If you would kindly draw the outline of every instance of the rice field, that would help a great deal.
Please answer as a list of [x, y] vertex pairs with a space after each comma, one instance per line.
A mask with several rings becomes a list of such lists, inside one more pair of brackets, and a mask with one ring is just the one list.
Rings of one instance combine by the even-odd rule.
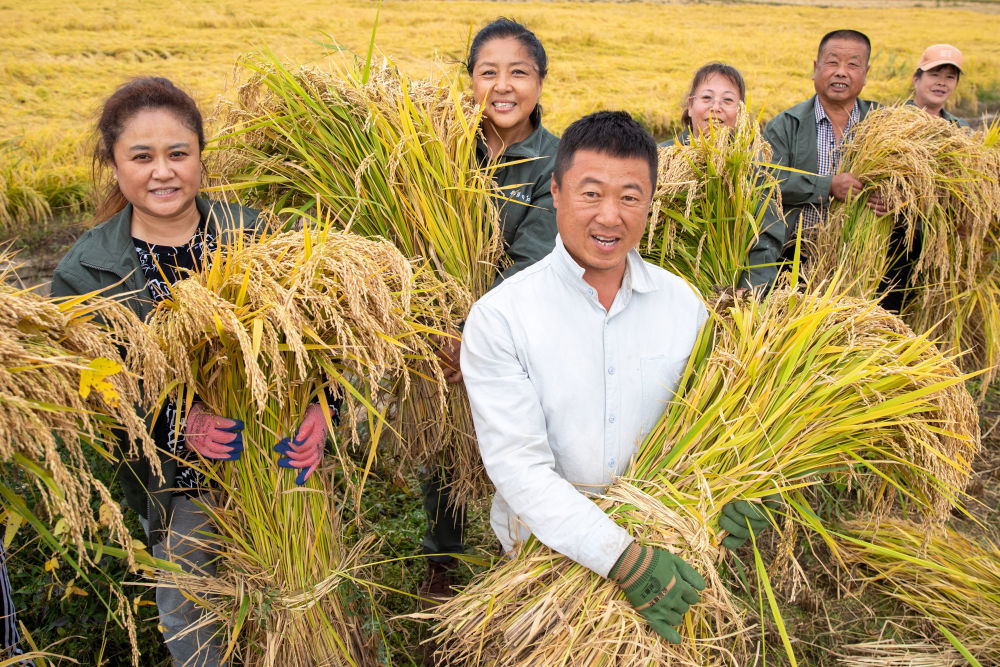
[[[608, 498], [625, 505], [614, 510], [641, 531], [664, 529], [663, 540], [676, 540], [677, 527], [654, 492], [671, 484], [685, 492], [705, 570], [734, 586], [722, 605], [707, 605], [692, 636], [729, 635], [730, 624], [752, 626], [752, 644], [722, 648], [749, 664], [888, 664], [905, 652], [933, 656], [918, 664], [957, 664], [955, 656], [967, 646], [990, 659], [995, 656], [996, 559], [978, 570], [964, 567], [945, 544], [933, 546], [948, 563], [941, 604], [969, 597], [962, 584], [985, 591], [976, 634], [951, 621], [937, 628], [905, 616], [940, 600], [926, 601], [919, 592], [893, 596], [881, 589], [900, 580], [878, 571], [888, 543], [851, 559], [856, 570], [849, 576], [831, 564], [838, 555], [833, 531], [815, 521], [852, 510], [880, 518], [903, 503], [911, 519], [923, 517], [927, 524], [909, 529], [905, 525], [900, 540], [946, 519], [971, 474], [969, 513], [984, 522], [950, 525], [972, 536], [963, 548], [994, 556], [996, 547], [974, 541], [984, 533], [996, 541], [1000, 447], [996, 446], [997, 386], [984, 388], [980, 416], [987, 445], [981, 458], [973, 458], [980, 431], [973, 403], [953, 365], [933, 345], [866, 301], [842, 299], [834, 290], [806, 297], [781, 289], [759, 308], [754, 302], [718, 304], [718, 330], [702, 338], [697, 382], [685, 382], [687, 402], [677, 402], [636, 463], [635, 479], [615, 486]], [[677, 120], [688, 75], [705, 60], [724, 59], [745, 70], [752, 97], [749, 110], [764, 118], [812, 93], [808, 75], [815, 42], [828, 28], [848, 26], [865, 30], [874, 38], [874, 64], [865, 96], [892, 102], [904, 97], [914, 61], [925, 42], [950, 41], [963, 46], [969, 75], [960, 85], [959, 110], [964, 116], [984, 111], [1000, 100], [1000, 47], [988, 41], [1000, 21], [990, 3], [945, 7], [867, 6], [850, 0], [846, 6], [669, 5], [664, 3], [385, 2], [378, 20], [377, 45], [412, 78], [440, 76], [437, 63], [461, 58], [471, 31], [501, 11], [529, 23], [550, 50], [550, 75], [544, 95], [547, 125], [558, 133], [575, 117], [599, 108], [626, 107], [662, 136]], [[225, 602], [219, 605], [234, 645], [243, 637], [239, 664], [316, 664], [317, 627], [341, 624], [334, 636], [352, 640], [327, 648], [331, 664], [422, 664], [429, 651], [419, 643], [433, 634], [444, 651], [437, 658], [463, 665], [467, 648], [440, 628], [393, 616], [416, 611], [415, 595], [424, 564], [417, 555], [423, 523], [414, 475], [418, 462], [335, 445], [338, 457], [310, 483], [325, 493], [285, 494], [291, 483], [279, 475], [262, 483], [260, 470], [219, 477], [231, 500], [219, 509], [219, 524], [233, 528], [226, 541], [229, 563], [269, 555], [246, 571], [191, 584]], [[83, 147], [94, 110], [110, 90], [130, 74], [164, 74], [193, 91], [206, 112], [217, 108], [216, 131], [232, 123], [226, 111], [249, 113], [232, 87], [235, 62], [248, 51], [268, 47], [276, 61], [310, 65], [333, 43], [363, 53], [376, 20], [377, 4], [188, 3], [168, 18], [110, 2], [51, 5], [45, 0], [28, 9], [0, 0], [0, 30], [9, 59], [0, 65], [0, 194], [45, 178], [57, 185], [22, 198], [16, 213], [0, 220], [0, 234], [15, 239], [24, 226], [67, 214], [70, 219], [85, 216], [86, 196], [58, 203], [48, 192], [87, 182], [87, 161]], [[274, 469], [269, 437], [295, 423], [300, 415], [285, 415], [283, 377], [311, 398], [326, 383], [363, 386], [358, 414], [348, 407], [346, 433], [376, 440], [378, 393], [407, 387], [381, 379], [391, 365], [387, 360], [354, 360], [330, 274], [357, 279], [366, 264], [353, 256], [374, 242], [332, 231], [271, 237], [274, 254], [242, 265], [239, 247], [204, 275], [205, 289], [190, 298], [189, 331], [223, 333], [222, 316], [237, 342], [213, 358], [194, 359], [214, 349], [179, 335], [178, 315], [163, 308], [149, 326], [162, 328], [158, 340], [170, 343], [171, 366], [195, 373], [157, 387], [157, 377], [144, 376], [145, 391], [221, 396], [228, 415], [246, 407], [248, 424], [262, 410], [261, 432], [247, 439], [261, 446], [258, 464], [266, 477]], [[139, 588], [132, 598], [139, 638], [131, 641], [106, 621], [103, 630], [92, 622], [103, 614], [70, 572], [6, 519], [12, 572], [26, 630], [39, 645], [87, 664], [126, 664], [130, 644], [143, 654], [139, 664], [167, 665], [149, 597]], [[403, 284], [403, 274], [428, 283], [421, 288], [391, 287], [383, 267], [371, 272], [389, 294], [346, 281], [343, 294], [379, 303], [388, 317], [414, 310], [413, 328], [398, 338], [444, 329], [458, 318], [453, 311], [437, 313], [444, 303], [464, 312], [467, 298], [438, 298], [435, 290], [462, 286], [475, 295], [482, 277], [453, 265], [459, 250], [414, 248], [403, 242], [408, 231], [434, 238], [400, 213], [401, 224], [389, 231], [356, 223], [351, 232], [390, 238], [392, 261], [385, 260]], [[703, 473], [709, 469], [718, 496], [768, 493], [758, 472], [776, 459], [782, 441], [788, 456], [782, 477], [774, 477], [790, 508], [782, 535], [768, 537], [750, 559], [723, 561], [710, 538], [715, 533], [711, 507], [702, 507]], [[622, 617], [629, 627], [607, 629], [600, 619], [618, 618], [620, 603], [607, 585], [590, 598], [565, 596], [564, 603], [596, 604], [587, 614], [566, 613], [589, 631], [569, 641], [541, 621], [530, 622], [530, 632], [549, 635], [539, 646], [555, 655], [590, 642], [592, 655], [606, 655], [609, 636], [618, 659], [632, 647], [637, 664], [652, 655], [674, 655], [658, 644], [643, 647], [645, 628], [629, 608]], [[480, 501], [471, 501], [469, 590], [475, 593], [484, 578], [503, 578], [511, 567], [483, 571], [497, 553]], [[258, 511], [279, 497], [290, 515], [311, 516], [316, 528], [292, 534], [280, 527], [252, 549], [234, 546], [254, 542], [234, 528], [254, 524], [242, 516], [285, 516], [285, 510]], [[363, 334], [391, 332], [386, 323], [358, 325], [361, 355], [382, 351], [403, 370], [432, 356], [422, 341], [404, 362], [401, 352]], [[804, 409], [788, 423], [826, 423], [826, 429], [789, 429], [781, 441], [763, 443], [756, 414]], [[254, 151], [291, 156], [251, 134], [237, 135], [221, 142], [229, 152], [209, 154], [212, 159], [245, 153], [236, 167], [257, 164]], [[296, 566], [283, 570], [299, 542], [323, 538], [328, 559], [305, 574]], [[498, 634], [504, 614], [517, 614], [533, 593], [499, 582], [510, 602], [497, 605], [491, 625], [480, 629]], [[590, 575], [567, 576], [562, 559], [538, 550], [538, 560], [553, 563], [554, 588], [588, 587]], [[762, 349], [783, 349], [805, 366], [756, 370]], [[336, 218], [338, 202], [350, 196], [333, 185], [339, 169], [319, 170], [314, 175], [330, 187], [323, 211]], [[385, 202], [411, 198], [398, 193], [420, 167], [399, 163], [399, 177], [384, 186]], [[233, 381], [212, 368], [238, 373], [241, 358], [285, 359], [277, 370], [248, 363], [246, 380]], [[379, 78], [371, 91], [351, 91], [387, 119], [377, 102], [396, 82]], [[758, 447], [762, 464], [728, 458], [729, 446], [711, 449], [710, 442], [740, 442], [738, 459]], [[384, 149], [406, 141], [394, 133], [391, 118], [372, 135]], [[271, 312], [272, 304], [316, 308], [328, 298], [333, 314]], [[212, 289], [231, 298], [231, 307], [198, 308]], [[329, 114], [328, 99], [308, 100], [307, 116]], [[314, 150], [333, 159], [347, 142], [327, 137], [329, 145]], [[467, 164], [469, 155], [442, 150], [441, 165]], [[412, 373], [421, 381], [440, 383], [435, 366]], [[691, 454], [691, 480], [687, 486], [674, 480]], [[477, 651], [496, 640], [461, 632]], [[274, 297], [288, 288], [309, 290], [309, 298]], [[109, 580], [133, 578], [101, 561]], [[843, 526], [843, 533], [866, 536], [867, 524]], [[469, 149], [467, 131], [444, 147]], [[879, 395], [888, 412], [869, 410], [869, 399]], [[706, 651], [688, 654], [689, 664], [706, 664]], [[392, 222], [382, 208], [365, 222]], [[437, 190], [414, 183], [413, 199]], [[842, 377], [831, 397], [824, 377]], [[305, 359], [320, 363], [304, 382]], [[299, 626], [304, 611], [324, 618]], [[699, 422], [718, 428], [697, 438]], [[717, 421], [711, 410], [743, 417]], [[953, 632], [962, 642], [942, 643], [942, 634]], [[817, 405], [831, 413], [822, 420], [811, 414]], [[767, 379], [791, 373], [780, 388]], [[301, 197], [315, 193], [311, 182], [299, 188]], [[326, 332], [314, 326], [322, 320], [337, 323]], [[828, 471], [825, 484], [814, 484], [817, 471]], [[441, 395], [431, 416], [445, 414]], [[275, 192], [263, 192], [261, 204], [275, 201]], [[247, 249], [250, 254], [267, 250], [266, 242]], [[345, 571], [358, 590], [340, 583]], [[314, 607], [313, 598], [327, 601], [330, 609]]]
[[[962, 115], [971, 116], [996, 108], [1000, 98], [1000, 20], [995, 3], [940, 4], [925, 8], [918, 2], [894, 2], [871, 8], [860, 2], [833, 7], [711, 4], [534, 2], [501, 5], [491, 2], [415, 2], [391, 0], [382, 4], [377, 35], [379, 49], [415, 78], [432, 74], [435, 58], [462, 60], [471, 31], [500, 14], [510, 14], [536, 31], [549, 53], [550, 71], [542, 97], [546, 125], [557, 133], [579, 116], [603, 108], [625, 108], [642, 119], [655, 135], [666, 136], [678, 120], [691, 73], [704, 62], [721, 59], [738, 67], [747, 79], [750, 111], [766, 118], [811, 94], [811, 64], [818, 37], [835, 27], [853, 27], [868, 33], [874, 44], [872, 68], [864, 96], [890, 102], [905, 98], [914, 65], [924, 45], [945, 41], [961, 46], [968, 69], [954, 98]], [[306, 63], [322, 58], [326, 44], [362, 52], [367, 46], [379, 4], [365, 0], [231, 1], [190, 0], [168, 14], [113, 0], [24, 3], [6, 0], [0, 6], [0, 40], [5, 54], [0, 66], [0, 140], [31, 159], [30, 166], [5, 154], [0, 166], [0, 191], [24, 193], [0, 215], [0, 239], [14, 237], [28, 229], [27, 221], [61, 216], [76, 220], [85, 204], [88, 166], [85, 149], [99, 104], [123, 79], [140, 74], [163, 74], [189, 90], [208, 112], [228, 92], [237, 56], [268, 45], [282, 61]]]

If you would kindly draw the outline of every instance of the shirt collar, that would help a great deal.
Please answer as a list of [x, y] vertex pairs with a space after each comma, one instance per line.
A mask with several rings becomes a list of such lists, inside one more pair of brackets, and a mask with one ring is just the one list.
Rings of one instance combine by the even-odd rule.
[[[817, 125], [823, 120], [830, 121], [817, 94], [815, 101], [814, 109], [815, 113], [815, 118]], [[858, 99], [856, 97], [854, 106], [849, 115], [848, 126], [849, 127], [855, 123], [860, 118], [860, 108]]]
[[[632, 248], [626, 257], [626, 269], [621, 288], [627, 292], [647, 293], [658, 289], [649, 272], [649, 268], [636, 249]], [[593, 289], [583, 278], [584, 268], [575, 261], [566, 249], [559, 235], [557, 235], [553, 252], [556, 267], [560, 275], [569, 283], [585, 294], [591, 294]]]

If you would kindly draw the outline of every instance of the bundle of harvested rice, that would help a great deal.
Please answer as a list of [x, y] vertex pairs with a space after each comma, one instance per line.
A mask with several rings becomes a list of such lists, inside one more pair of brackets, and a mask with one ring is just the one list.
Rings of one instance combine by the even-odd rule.
[[[341, 63], [328, 73], [315, 68], [288, 69], [273, 59], [246, 59], [242, 63], [253, 75], [238, 91], [237, 101], [220, 109], [224, 131], [219, 141], [218, 178], [248, 195], [252, 202], [309, 218], [318, 217], [320, 207], [329, 210], [338, 226], [366, 237], [389, 239], [407, 258], [428, 260], [440, 276], [453, 276], [475, 299], [485, 293], [495, 279], [501, 250], [497, 211], [491, 197], [494, 166], [476, 167], [476, 146], [481, 111], [462, 88], [456, 68], [432, 80], [412, 81], [387, 61], [375, 66]], [[467, 399], [460, 384], [449, 390], [449, 415], [419, 400], [408, 400], [400, 409], [408, 418], [423, 425], [420, 438], [404, 444], [404, 452], [423, 462], [443, 458], [455, 471], [452, 498], [459, 502], [472, 495], [480, 495], [489, 487], [477, 451]]]
[[[833, 206], [824, 225], [819, 227], [805, 272], [815, 280], [825, 280], [838, 270], [865, 277], [855, 286], [857, 296], [875, 297], [894, 260], [889, 251], [916, 253], [908, 284], [899, 286], [911, 293], [902, 317], [918, 332], [934, 330], [936, 338], [963, 355], [960, 362], [966, 370], [986, 370], [986, 385], [994, 378], [1000, 357], [1000, 313], [995, 306], [1000, 299], [1000, 286], [995, 268], [1000, 242], [1000, 162], [987, 145], [988, 137], [967, 132], [910, 104], [896, 108], [886, 107], [869, 114], [845, 146], [840, 170], [851, 172], [867, 186], [855, 201]], [[882, 198], [892, 215], [879, 219], [865, 205], [873, 192]], [[905, 227], [904, 242], [900, 248], [889, 242], [894, 222]]]
[[770, 160], [771, 147], [763, 140], [758, 122], [741, 109], [734, 128], [713, 128], [710, 135], [693, 136], [687, 145], [678, 144], [660, 148], [657, 186], [645, 235], [639, 247], [644, 258], [684, 277], [704, 295], [710, 295], [714, 286], [737, 286], [742, 273], [750, 267], [749, 253], [761, 231], [769, 206], [775, 215], [781, 216], [780, 194], [774, 176], [760, 166]]
[[[139, 319], [118, 303], [91, 295], [65, 300], [46, 298], [29, 289], [16, 289], [8, 286], [9, 270], [0, 271], [0, 461], [17, 466], [39, 490], [43, 502], [44, 523], [53, 528], [58, 522], [82, 562], [94, 565], [89, 550], [101, 543], [98, 533], [106, 525], [113, 539], [124, 549], [131, 566], [136, 567], [131, 537], [123, 522], [121, 509], [105, 485], [93, 475], [87, 453], [111, 459], [118, 456], [132, 458], [143, 454], [156, 464], [156, 449], [134, 407], [141, 399], [138, 378], [124, 369], [136, 365], [122, 359], [118, 345], [133, 340], [149, 368], [163, 368], [162, 358], [152, 348]], [[116, 453], [117, 429], [123, 429], [129, 436], [130, 451]], [[19, 493], [5, 482], [0, 482], [0, 492], [11, 505]], [[90, 503], [95, 499], [100, 501], [100, 514], [96, 517]], [[8, 256], [0, 256], [0, 264], [10, 265]]]
[[294, 435], [307, 407], [335, 392], [344, 397], [342, 437], [356, 438], [358, 421], [366, 419], [373, 449], [389, 426], [378, 408], [392, 391], [400, 395], [421, 386], [444, 410], [444, 383], [427, 336], [454, 333], [451, 322], [468, 307], [464, 290], [405, 259], [391, 244], [323, 228], [269, 235], [252, 244], [239, 239], [217, 250], [209, 268], [171, 286], [171, 294], [151, 314], [148, 327], [160, 342], [174, 374], [147, 375], [145, 382], [162, 396], [172, 396], [185, 413], [196, 396], [215, 413], [244, 421], [244, 450], [238, 462], [200, 466], [222, 491], [216, 506], [207, 508], [218, 533], [207, 543], [220, 551], [218, 577], [178, 576], [176, 584], [199, 600], [229, 632], [229, 651], [248, 665], [366, 664], [375, 659], [379, 612], [365, 583], [353, 572], [371, 542], [346, 545], [339, 512], [346, 501], [344, 484], [361, 483], [339, 445], [334, 448], [339, 464], [332, 459], [321, 465], [301, 488], [295, 486], [295, 475], [279, 468], [273, 447], [279, 439]]
[[885, 521], [876, 527], [866, 522], [857, 521], [845, 524], [834, 531], [841, 556], [848, 565], [857, 566], [868, 589], [896, 599], [919, 614], [944, 636], [942, 644], [949, 642], [968, 659], [970, 654], [984, 664], [1000, 664], [1000, 635], [997, 628], [1000, 615], [1000, 549], [994, 543], [982, 544], [950, 528], [929, 534], [922, 526], [901, 520]]
[[[90, 294], [70, 299], [49, 299], [32, 290], [11, 288], [12, 259], [4, 252], [0, 255], [0, 305], [0, 466], [0, 491], [5, 511], [35, 528], [43, 544], [70, 564], [84, 583], [93, 586], [92, 572], [103, 575], [97, 562], [108, 554], [125, 559], [134, 572], [140, 554], [125, 524], [120, 505], [92, 469], [91, 459], [148, 458], [158, 472], [157, 451], [134, 407], [142, 401], [138, 378], [129, 368], [161, 369], [165, 363], [132, 311], [113, 301]], [[108, 579], [109, 590], [117, 603], [113, 606], [101, 596], [115, 622], [121, 625], [130, 637], [132, 664], [138, 666], [140, 657], [134, 613], [118, 582]], [[23, 483], [33, 484], [41, 500], [41, 508], [25, 497]], [[135, 345], [135, 359], [122, 359], [120, 349], [127, 342]], [[128, 451], [118, 450], [118, 435], [122, 430], [128, 437]], [[104, 543], [105, 530], [116, 546]], [[141, 553], [144, 564], [150, 564], [148, 553]]]
[[[748, 664], [751, 653], [746, 610], [740, 608], [716, 569], [722, 554], [717, 516], [726, 502], [741, 498], [753, 501], [777, 492], [785, 501], [786, 535], [798, 526], [823, 533], [823, 524], [801, 490], [833, 476], [860, 489], [876, 516], [888, 512], [896, 492], [933, 522], [941, 519], [968, 479], [970, 461], [978, 446], [978, 426], [972, 402], [952, 361], [923, 337], [914, 336], [899, 320], [867, 301], [843, 298], [832, 288], [805, 294], [777, 289], [762, 305], [751, 300], [717, 308], [693, 352], [674, 401], [643, 444], [626, 477], [616, 481], [596, 502], [641, 542], [673, 551], [695, 567], [709, 584], [700, 602], [685, 618], [683, 645], [671, 646], [654, 634], [613, 584], [531, 539], [511, 560], [477, 578], [461, 594], [422, 618], [434, 619], [440, 660], [454, 664], [664, 664]], [[757, 555], [758, 573], [765, 568]]]

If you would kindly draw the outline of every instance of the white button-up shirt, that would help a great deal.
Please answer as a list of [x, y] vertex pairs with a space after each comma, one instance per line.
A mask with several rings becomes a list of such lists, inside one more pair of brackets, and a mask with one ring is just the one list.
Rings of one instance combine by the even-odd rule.
[[461, 367], [470, 399], [480, 449], [486, 469], [497, 490], [491, 510], [491, 525], [507, 552], [534, 533], [547, 546], [605, 577], [633, 538], [602, 511], [587, 494], [599, 493], [627, 468], [641, 441], [658, 421], [674, 391], [708, 311], [697, 294], [683, 279], [643, 261], [635, 250], [629, 252], [624, 280], [609, 311], [599, 303], [596, 290], [583, 280], [584, 270], [573, 260], [558, 237], [551, 254], [494, 288], [473, 306], [463, 332]]

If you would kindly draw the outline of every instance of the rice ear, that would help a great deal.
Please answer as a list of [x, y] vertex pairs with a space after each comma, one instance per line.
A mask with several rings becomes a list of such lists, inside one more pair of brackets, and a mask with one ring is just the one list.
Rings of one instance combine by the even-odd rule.
[[[476, 168], [481, 110], [465, 90], [457, 67], [442, 67], [440, 75], [424, 80], [411, 80], [388, 60], [367, 64], [345, 58], [332, 64], [329, 71], [313, 67], [288, 67], [269, 55], [245, 58], [241, 63], [249, 78], [238, 87], [237, 100], [216, 110], [224, 129], [216, 144], [215, 170], [221, 183], [237, 185], [250, 202], [274, 208], [309, 225], [326, 224], [370, 238], [388, 239], [408, 258], [424, 261], [440, 280], [452, 280], [466, 292], [452, 303], [439, 305], [453, 313], [452, 336], [474, 300], [490, 289], [502, 264], [502, 243], [492, 181], [496, 163]], [[426, 399], [413, 392], [394, 409], [413, 437], [408, 441], [395, 441], [402, 456], [416, 465], [446, 466], [454, 482], [450, 498], [459, 505], [484, 494], [491, 488], [478, 454], [468, 401], [461, 385], [448, 389], [447, 412], [427, 408]]]

